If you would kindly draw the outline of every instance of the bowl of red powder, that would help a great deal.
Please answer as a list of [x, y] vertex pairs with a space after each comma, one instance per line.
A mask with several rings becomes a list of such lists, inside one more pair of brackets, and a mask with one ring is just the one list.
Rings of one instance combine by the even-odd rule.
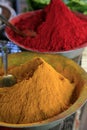
[[[87, 45], [87, 20], [81, 18], [81, 14], [80, 16], [74, 13], [60, 0], [52, 0], [49, 5], [47, 5], [44, 9], [40, 10], [34, 11], [29, 12], [18, 15], [11, 20], [9, 21], [13, 24], [23, 32], [28, 29], [31, 30], [35, 31], [37, 35], [34, 37], [33, 38], [28, 36], [29, 37], [25, 37], [25, 38], [18, 35], [9, 28], [7, 26], [6, 30], [6, 34], [8, 38], [22, 48], [26, 49], [26, 50], [44, 53], [53, 53], [51, 54], [59, 53], [66, 56], [70, 58], [72, 58], [76, 57], [82, 53], [84, 49]], [[84, 17], [85, 19], [85, 16]]]

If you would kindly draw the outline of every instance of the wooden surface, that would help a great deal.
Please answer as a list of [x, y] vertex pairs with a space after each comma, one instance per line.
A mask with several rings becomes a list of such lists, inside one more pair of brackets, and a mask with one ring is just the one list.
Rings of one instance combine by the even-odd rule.
[[[79, 130], [86, 130], [87, 128], [87, 103], [86, 103], [83, 110], [81, 119], [80, 126]], [[83, 53], [82, 58], [82, 65], [81, 65], [87, 73], [87, 47], [86, 47]]]
[[83, 67], [86, 72], [87, 72], [87, 47], [86, 47], [83, 53], [82, 58], [82, 62], [81, 66]]

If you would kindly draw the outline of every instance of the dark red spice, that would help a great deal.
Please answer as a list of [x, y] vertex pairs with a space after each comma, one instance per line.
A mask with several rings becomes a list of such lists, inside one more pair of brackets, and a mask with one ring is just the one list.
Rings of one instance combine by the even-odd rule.
[[70, 50], [80, 46], [80, 45], [84, 44], [87, 40], [87, 23], [85, 20], [81, 19], [74, 14], [62, 1], [63, 0], [51, 0], [50, 4], [46, 6], [43, 10], [38, 11], [34, 11], [34, 14], [30, 13], [30, 12], [20, 16], [19, 19], [16, 20], [16, 18], [15, 18], [15, 22], [13, 21], [18, 28], [24, 31], [24, 30], [28, 29], [28, 28], [37, 32], [37, 33], [36, 37], [32, 38], [31, 37], [23, 38], [14, 33], [11, 29], [7, 28], [6, 31], [10, 39], [12, 40], [20, 46], [24, 47], [27, 49], [34, 50], [42, 52], [50, 52]]
[[20, 130], [22, 129], [14, 128], [10, 128], [4, 127], [0, 127], [0, 130]]

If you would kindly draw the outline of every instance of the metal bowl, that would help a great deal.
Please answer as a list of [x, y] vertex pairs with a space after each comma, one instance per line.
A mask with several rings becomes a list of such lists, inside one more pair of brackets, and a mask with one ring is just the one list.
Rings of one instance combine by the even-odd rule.
[[[21, 52], [23, 53], [14, 54], [10, 55], [9, 59], [10, 67], [15, 61], [15, 66], [19, 64], [19, 65], [29, 60], [30, 60], [35, 57], [41, 57], [46, 61], [52, 65], [57, 71], [61, 73], [66, 77], [69, 79], [70, 79], [70, 77], [74, 78], [76, 81], [76, 89], [74, 93], [75, 95], [72, 96], [72, 101], [74, 97], [73, 105], [70, 107], [65, 111], [53, 117], [46, 120], [40, 121], [35, 123], [23, 124], [14, 124], [2, 122], [0, 122], [0, 126], [8, 127], [13, 128], [19, 128], [27, 130], [47, 130], [52, 128], [56, 126], [61, 124], [63, 121], [69, 117], [84, 105], [87, 99], [87, 73], [78, 65], [73, 61], [63, 56], [56, 54], [55, 55], [55, 56], [51, 54], [45, 54], [30, 52]], [[60, 68], [61, 65], [61, 70]]]
[[[15, 13], [14, 9], [7, 5], [2, 3], [0, 3], [0, 7], [2, 11], [1, 10], [2, 13], [1, 14], [3, 15], [9, 20], [15, 16], [16, 16], [16, 11]], [[0, 23], [0, 30], [2, 30], [5, 26], [6, 25], [2, 23], [1, 25]]]
[[[71, 50], [66, 51], [62, 51], [50, 52], [52, 51], [48, 52], [40, 52], [42, 53], [57, 54], [59, 54], [67, 57], [71, 59], [73, 59], [83, 54], [81, 53], [83, 52], [85, 47], [87, 46], [87, 42], [85, 43], [84, 43], [76, 48], [74, 48]], [[19, 19], [23, 18], [21, 17], [26, 17], [27, 13], [29, 17], [30, 15], [30, 17], [38, 14], [38, 12], [42, 12], [44, 10], [36, 10], [38, 11], [34, 11], [23, 13], [22, 13], [13, 18], [12, 18], [10, 22], [14, 23], [18, 21], [19, 21]], [[29, 51], [35, 52], [39, 52], [40, 53], [37, 48], [37, 50], [35, 49], [33, 49], [28, 46], [26, 48], [26, 45], [24, 45], [19, 42], [15, 39], [11, 37], [9, 33], [6, 31], [6, 35], [8, 38], [10, 40], [17, 45], [22, 48]]]

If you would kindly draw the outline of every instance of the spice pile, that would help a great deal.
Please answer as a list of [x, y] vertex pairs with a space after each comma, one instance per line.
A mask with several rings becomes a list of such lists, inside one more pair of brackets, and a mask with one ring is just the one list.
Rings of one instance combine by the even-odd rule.
[[14, 123], [12, 124], [18, 123], [16, 124], [25, 123], [30, 123], [44, 120], [54, 116], [65, 110], [71, 105], [70, 100], [75, 87], [75, 83], [69, 83], [71, 82], [59, 73], [54, 70], [51, 66], [42, 59], [40, 58], [36, 58], [24, 64], [11, 70], [10, 73], [11, 73], [17, 76], [18, 82], [18, 83], [13, 86], [9, 88], [3, 87], [5, 88], [0, 88], [0, 121], [10, 123]]
[[19, 29], [24, 31], [24, 30], [28, 29], [33, 30], [37, 33], [36, 37], [32, 38], [31, 37], [23, 38], [15, 34], [11, 29], [7, 28], [6, 31], [8, 35], [9, 33], [9, 38], [16, 42], [17, 43], [19, 43], [19, 45], [26, 48], [27, 49], [34, 50], [42, 52], [47, 52], [64, 51], [76, 48], [77, 47], [78, 47], [86, 42], [87, 42], [87, 23], [85, 20], [81, 19], [78, 17], [73, 13], [71, 11], [63, 2], [62, 0], [51, 0], [50, 4], [46, 6], [43, 10], [37, 11], [32, 12], [34, 13], [25, 13], [25, 14], [20, 16], [19, 19], [17, 17], [17, 21], [13, 22]]

